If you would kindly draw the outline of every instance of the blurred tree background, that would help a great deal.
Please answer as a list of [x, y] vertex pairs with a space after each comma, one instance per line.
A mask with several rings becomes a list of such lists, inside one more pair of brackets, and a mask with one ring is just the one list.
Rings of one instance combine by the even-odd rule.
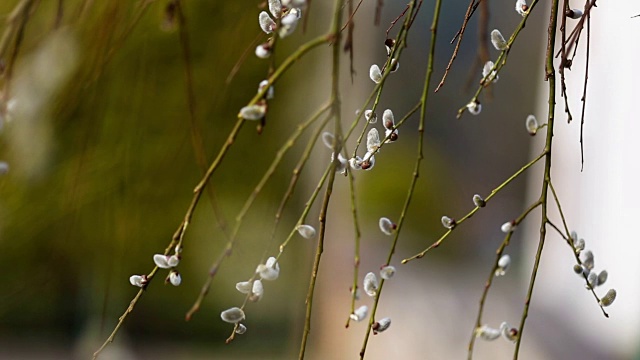
[[[1, 79], [0, 102], [15, 100], [15, 111], [4, 119], [0, 148], [11, 169], [0, 180], [0, 267], [5, 279], [0, 295], [0, 356], [4, 358], [87, 358], [101, 345], [137, 290], [127, 283], [129, 275], [145, 273], [153, 266], [152, 255], [163, 251], [183, 217], [204, 169], [222, 146], [242, 106], [255, 94], [259, 82], [266, 77], [268, 63], [253, 56], [256, 39], [265, 39], [257, 24], [261, 1], [183, 1], [184, 29], [167, 1], [7, 0], [0, 2], [1, 31], [9, 40], [0, 60], [13, 72]], [[276, 210], [310, 132], [292, 147], [249, 213], [231, 257], [224, 262], [201, 309], [189, 323], [183, 320], [206, 278], [211, 263], [223, 249], [240, 209], [285, 139], [329, 97], [330, 47], [324, 46], [303, 58], [277, 83], [265, 130], [258, 135], [253, 122], [246, 123], [201, 201], [187, 233], [180, 270], [184, 283], [178, 288], [162, 285], [162, 278], [152, 284], [104, 356], [108, 358], [290, 358], [296, 355], [304, 319], [304, 300], [313, 258], [313, 243], [296, 240], [281, 260], [282, 276], [277, 282], [269, 283], [263, 301], [249, 305], [249, 332], [229, 346], [223, 344], [231, 329], [219, 319], [219, 312], [242, 301], [233, 284], [248, 279], [265, 254], [272, 255], [294, 224], [329, 159], [329, 151], [320, 145], [284, 216], [275, 244], [268, 242]], [[396, 258], [415, 254], [442, 234], [441, 215], [457, 216], [469, 210], [473, 193], [487, 193], [528, 160], [528, 137], [522, 123], [537, 98], [525, 85], [541, 77], [540, 65], [543, 47], [516, 47], [508, 60], [519, 67], [506, 67], [492, 93], [497, 103], [519, 106], [486, 106], [481, 116], [455, 120], [455, 109], [464, 104], [480, 78], [475, 36], [469, 35], [445, 87], [432, 102], [427, 122], [426, 155], [419, 184]], [[462, 306], [472, 314], [493, 254], [502, 237], [498, 225], [522, 211], [525, 185], [521, 179], [497, 199], [491, 213], [479, 213], [428, 261], [399, 271], [444, 280], [441, 285], [426, 283], [428, 293], [453, 294], [436, 286], [465, 287], [445, 313]], [[356, 174], [361, 222], [375, 225], [380, 216], [397, 214], [403, 204], [415, 156], [417, 118], [413, 118], [401, 129], [401, 141], [385, 150], [372, 172]], [[355, 79], [351, 83], [346, 53], [342, 65], [343, 116], [348, 123], [373, 87], [367, 75], [370, 64], [384, 62], [384, 31], [406, 6], [401, 2], [386, 2], [379, 27], [373, 25], [375, 5], [366, 3], [355, 18]], [[347, 182], [340, 178], [333, 201], [324, 267], [338, 272], [338, 276], [320, 275], [328, 293], [317, 293], [321, 303], [339, 302], [338, 317], [347, 320], [353, 254]], [[399, 117], [416, 103], [422, 88], [433, 2], [425, 0], [397, 74], [390, 77], [379, 109], [391, 107]], [[277, 63], [303, 43], [329, 29], [331, 3], [312, 1], [306, 27], [278, 44]], [[466, 5], [459, 2], [443, 9], [434, 80], [438, 81], [452, 51], [448, 41], [459, 27]], [[389, 242], [373, 225], [364, 225], [362, 274], [379, 266]], [[511, 7], [491, 3], [491, 25], [512, 29], [519, 20]], [[537, 43], [544, 35], [545, 11], [533, 15], [521, 42]], [[321, 330], [312, 330], [312, 359], [321, 356]], [[470, 317], [455, 330], [467, 334], [474, 320]], [[348, 330], [360, 339], [365, 327], [354, 327]], [[328, 308], [320, 306], [313, 317], [324, 318]], [[319, 209], [315, 205], [309, 217], [315, 226]], [[402, 298], [402, 288], [388, 296]], [[341, 320], [334, 331], [345, 331]], [[344, 358], [356, 356], [352, 348]], [[477, 28], [476, 18], [468, 26]]]

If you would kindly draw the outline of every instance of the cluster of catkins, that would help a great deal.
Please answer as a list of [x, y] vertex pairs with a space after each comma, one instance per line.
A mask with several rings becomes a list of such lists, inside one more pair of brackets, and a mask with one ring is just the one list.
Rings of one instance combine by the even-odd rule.
[[[587, 290], [595, 290], [596, 287], [604, 284], [608, 278], [608, 272], [605, 270], [600, 271], [599, 273], [594, 270], [595, 264], [593, 251], [588, 250], [584, 251], [585, 247], [585, 241], [581, 237], [579, 240], [577, 234], [574, 230], [571, 234], [571, 241], [577, 255], [581, 256], [581, 264], [574, 264], [574, 272], [586, 279], [586, 285]], [[605, 295], [600, 300], [600, 305], [604, 307], [611, 305], [615, 300], [617, 293], [615, 289], [609, 289]]]
[[[173, 255], [157, 254], [153, 255], [153, 260], [156, 266], [161, 269], [170, 269], [169, 273], [165, 279], [165, 283], [169, 283], [175, 286], [179, 286], [181, 283], [181, 275], [176, 269], [181, 259], [180, 254], [182, 251], [181, 245], [177, 245]], [[146, 286], [149, 280], [147, 275], [133, 275], [129, 277], [130, 283], [134, 286], [140, 287], [142, 288]]]
[[[496, 66], [493, 61], [487, 61], [483, 67], [481, 84], [485, 86], [497, 82], [499, 78], [497, 73]], [[498, 29], [494, 29], [490, 34], [491, 43], [497, 51], [507, 51], [510, 45], [509, 43]], [[523, 17], [527, 16], [530, 9], [525, 0], [516, 0], [515, 9], [516, 12]], [[481, 111], [482, 107], [479, 101], [476, 99], [467, 104], [467, 108], [470, 113], [477, 116]], [[582, 10], [574, 9], [566, 10], [565, 16], [572, 19], [579, 19], [583, 14]]]
[[[368, 272], [365, 276], [363, 282], [363, 288], [366, 294], [371, 297], [376, 297], [380, 286], [378, 278], [374, 272]], [[380, 230], [387, 235], [393, 235], [393, 234], [397, 228], [396, 224], [386, 217], [382, 217], [379, 221]], [[372, 323], [372, 328], [374, 335], [376, 335], [388, 329], [391, 324], [391, 320], [388, 316]], [[351, 320], [359, 322], [365, 319], [368, 314], [368, 308], [366, 305], [362, 305], [353, 312], [350, 316]], [[379, 271], [380, 277], [384, 280], [388, 280], [392, 278], [396, 271], [394, 266], [386, 264], [381, 267]], [[356, 291], [354, 288], [352, 291]]]

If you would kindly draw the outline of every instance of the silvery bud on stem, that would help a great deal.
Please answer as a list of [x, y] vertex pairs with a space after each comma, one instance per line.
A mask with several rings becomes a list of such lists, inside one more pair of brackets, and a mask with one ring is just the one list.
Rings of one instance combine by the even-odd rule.
[[366, 318], [366, 317], [368, 313], [368, 308], [366, 305], [362, 305], [351, 314], [350, 317], [353, 320], [359, 322]]
[[175, 267], [179, 264], [179, 259], [178, 255], [174, 255], [170, 256], [162, 254], [155, 254], [153, 257], [154, 262], [157, 267], [164, 269], [169, 269]]
[[504, 276], [511, 263], [511, 259], [509, 255], [507, 254], [506, 254], [502, 256], [501, 257], [498, 262], [498, 268], [495, 270], [494, 275], [497, 276]]
[[539, 127], [538, 121], [534, 115], [529, 115], [526, 120], [525, 122], [525, 126], [528, 133], [532, 136], [536, 135], [537, 131]]
[[255, 50], [255, 54], [258, 58], [265, 59], [271, 56], [271, 45], [268, 41], [257, 46]]
[[281, 0], [269, 0], [268, 3], [269, 10], [273, 17], [277, 19], [281, 17], [282, 11], [282, 5], [280, 1]]
[[316, 231], [314, 227], [309, 225], [304, 224], [297, 226], [297, 230], [300, 235], [305, 238], [308, 239], [314, 238], [316, 234]]
[[614, 301], [616, 297], [617, 293], [615, 289], [610, 289], [605, 295], [605, 296], [601, 298], [600, 303], [601, 306], [606, 307], [611, 305]]
[[608, 273], [606, 270], [602, 270], [598, 275], [597, 280], [597, 284], [598, 286], [602, 285], [607, 281], [608, 277]]
[[391, 319], [387, 317], [376, 322], [372, 325], [372, 329], [375, 336], [379, 333], [383, 332], [389, 328], [391, 323]]
[[167, 277], [168, 282], [172, 284], [174, 286], [179, 286], [181, 283], [181, 276], [178, 271], [174, 270], [172, 270], [169, 274], [168, 279]]
[[245, 319], [245, 315], [243, 310], [237, 307], [233, 307], [226, 310], [221, 313], [221, 319], [226, 322], [229, 323], [237, 323]]
[[367, 151], [373, 153], [375, 153], [378, 149], [380, 147], [381, 143], [378, 131], [376, 128], [371, 128], [367, 136]]
[[508, 221], [510, 222], [505, 222], [501, 227], [501, 231], [504, 233], [508, 233], [513, 232], [516, 228], [517, 227], [514, 221]]
[[469, 103], [468, 102], [467, 107], [468, 111], [473, 115], [479, 115], [482, 109], [482, 105], [477, 101], [473, 101]]
[[264, 293], [264, 288], [261, 280], [255, 280], [253, 283], [251, 293], [249, 300], [255, 302], [259, 301], [262, 297]]
[[477, 327], [475, 332], [476, 336], [481, 338], [484, 340], [488, 341], [492, 341], [500, 337], [501, 333], [500, 329], [498, 329], [492, 328], [487, 325], [482, 325], [482, 326], [478, 328]]
[[239, 116], [247, 120], [258, 120], [263, 119], [266, 113], [266, 104], [253, 104], [255, 105], [244, 106], [240, 111]]
[[144, 287], [148, 282], [147, 276], [145, 275], [133, 275], [129, 278], [131, 285], [139, 287]]
[[501, 333], [504, 338], [510, 341], [515, 342], [516, 342], [518, 335], [518, 330], [512, 327], [507, 323], [503, 322], [500, 327]]
[[593, 270], [594, 266], [595, 266], [594, 255], [592, 251], [585, 251], [583, 257], [584, 257], [583, 264], [588, 270]]
[[380, 275], [382, 279], [387, 280], [388, 280], [393, 277], [396, 271], [395, 267], [390, 265], [386, 265], [388, 266], [383, 266], [380, 271]]
[[365, 292], [368, 296], [372, 297], [376, 296], [379, 286], [378, 281], [376, 275], [372, 272], [368, 272], [365, 276], [363, 283], [363, 287]]
[[480, 207], [484, 207], [486, 206], [486, 202], [485, 201], [479, 194], [475, 194], [473, 197], [473, 202], [475, 206]]
[[491, 61], [487, 61], [483, 67], [482, 74], [482, 79], [486, 79], [485, 84], [491, 83], [496, 83], [499, 79], [499, 77], [496, 70], [493, 70], [494, 66], [495, 66], [493, 62]]
[[371, 80], [377, 84], [381, 82], [382, 78], [382, 74], [380, 69], [377, 64], [373, 64], [370, 68], [370, 72], [369, 73]]
[[246, 326], [240, 323], [237, 327], [235, 331], [235, 333], [240, 335], [245, 333], [247, 330]]
[[261, 279], [270, 281], [275, 280], [279, 277], [279, 273], [280, 269], [275, 257], [269, 257], [265, 264], [261, 264], [257, 267], [256, 272], [260, 275]]
[[387, 235], [392, 235], [395, 230], [396, 230], [397, 226], [395, 223], [394, 223], [389, 219], [385, 217], [381, 217], [379, 221], [379, 227], [382, 232]]
[[526, 5], [526, 0], [517, 0], [516, 2], [515, 9], [517, 13], [524, 17], [528, 12], [529, 8], [527, 4]]
[[507, 42], [501, 33], [498, 29], [494, 29], [491, 33], [491, 41], [496, 50], [503, 51], [507, 49], [508, 48], [508, 44]]
[[365, 110], [364, 114], [365, 118], [368, 122], [372, 124], [377, 122], [377, 117], [376, 113], [371, 110]]
[[456, 222], [455, 219], [453, 219], [447, 216], [442, 216], [441, 221], [442, 225], [446, 228], [448, 229], [452, 229], [456, 226]]
[[260, 27], [266, 34], [270, 34], [275, 30], [276, 26], [277, 26], [275, 22], [269, 15], [266, 11], [262, 11], [259, 15], [259, 23]]
[[597, 285], [598, 275], [596, 272], [590, 272], [587, 278], [587, 282], [586, 286], [587, 290], [593, 289]]
[[565, 14], [566, 16], [572, 19], [579, 19], [581, 16], [582, 18], [583, 13], [581, 10], [577, 9], [569, 9], [571, 10], [567, 10]]

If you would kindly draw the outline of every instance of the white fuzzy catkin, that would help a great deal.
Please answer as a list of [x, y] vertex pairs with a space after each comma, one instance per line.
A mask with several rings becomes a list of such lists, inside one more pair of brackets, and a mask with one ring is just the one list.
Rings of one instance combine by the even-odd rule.
[[538, 121], [534, 115], [529, 115], [526, 120], [525, 122], [525, 126], [528, 133], [532, 136], [536, 135], [537, 131], [539, 127]]
[[228, 309], [221, 312], [221, 319], [226, 322], [231, 323], [237, 323], [245, 319], [245, 314], [243, 310], [237, 307], [233, 307]]
[[501, 33], [498, 29], [494, 29], [491, 33], [491, 41], [496, 50], [503, 51], [507, 49], [508, 45], [507, 41], [505, 39]]
[[382, 232], [387, 235], [392, 235], [396, 228], [396, 224], [394, 223], [389, 219], [385, 217], [381, 217], [379, 221], [379, 227]]
[[316, 231], [314, 227], [310, 225], [303, 224], [298, 226], [297, 230], [300, 235], [305, 238], [308, 239], [314, 238], [316, 234]]
[[387, 280], [391, 279], [394, 275], [396, 271], [395, 267], [390, 265], [389, 265], [381, 268], [380, 273], [381, 278], [385, 280]]
[[468, 103], [467, 106], [468, 111], [473, 115], [477, 115], [481, 113], [482, 107], [482, 106], [479, 102], [475, 101], [471, 101], [473, 102]]
[[262, 11], [259, 15], [259, 23], [260, 27], [266, 34], [270, 34], [274, 31], [276, 27], [276, 23], [275, 22], [269, 15], [266, 11]]
[[376, 296], [378, 289], [379, 286], [378, 281], [376, 275], [372, 272], [368, 272], [365, 276], [363, 283], [363, 287], [365, 291], [365, 292], [368, 296], [372, 297]]
[[517, 0], [515, 5], [515, 9], [517, 13], [524, 17], [528, 12], [529, 7], [528, 6], [526, 2], [526, 0]]
[[376, 83], [377, 84], [381, 82], [382, 78], [382, 74], [380, 69], [377, 64], [373, 64], [370, 68], [369, 74], [372, 81]]
[[367, 136], [367, 151], [375, 153], [375, 151], [377, 151], [381, 144], [379, 134], [377, 129], [375, 128], [371, 128]]

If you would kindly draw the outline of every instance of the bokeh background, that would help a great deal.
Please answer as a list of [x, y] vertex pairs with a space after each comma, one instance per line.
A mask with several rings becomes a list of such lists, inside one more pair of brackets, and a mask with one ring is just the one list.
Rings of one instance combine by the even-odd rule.
[[[245, 105], [267, 73], [269, 63], [252, 55], [256, 39], [265, 40], [257, 24], [261, 1], [192, 1], [183, 3], [193, 84], [195, 123], [191, 121], [184, 55], [176, 20], [167, 14], [167, 1], [35, 1], [7, 0], [0, 2], [1, 34], [16, 26], [10, 11], [28, 2], [31, 6], [11, 79], [2, 78], [1, 102], [16, 101], [11, 114], [4, 115], [0, 141], [1, 157], [11, 168], [0, 180], [0, 270], [5, 281], [0, 292], [0, 359], [87, 359], [98, 348], [138, 290], [128, 283], [129, 275], [149, 272], [153, 266], [152, 255], [163, 251], [183, 217], [202, 172], [191, 137], [201, 136], [207, 163], [214, 158], [234, 124], [238, 109]], [[471, 209], [473, 193], [485, 195], [530, 159], [539, 147], [524, 130], [524, 119], [532, 112], [543, 120], [542, 64], [546, 37], [547, 3], [537, 7], [512, 52], [480, 115], [455, 119], [456, 110], [467, 102], [479, 81], [477, 17], [473, 19], [445, 87], [430, 98], [421, 175], [393, 262], [399, 272], [385, 287], [378, 315], [393, 318], [392, 329], [370, 340], [367, 359], [464, 359], [481, 292], [501, 238], [500, 224], [517, 216], [527, 206], [527, 187], [539, 188], [539, 176], [519, 178], [426, 258], [403, 266], [398, 261], [424, 249], [443, 233], [440, 216], [460, 217]], [[330, 52], [329, 46], [318, 48], [300, 60], [276, 85], [265, 130], [258, 135], [254, 123], [247, 123], [209, 186], [215, 190], [204, 195], [187, 233], [180, 270], [183, 281], [179, 288], [163, 285], [161, 275], [152, 284], [101, 359], [279, 359], [296, 358], [304, 322], [304, 304], [315, 248], [314, 241], [295, 238], [280, 261], [281, 278], [266, 284], [264, 299], [247, 307], [247, 333], [225, 346], [231, 327], [219, 319], [219, 312], [243, 301], [233, 284], [248, 278], [265, 255], [273, 255], [297, 219], [329, 160], [329, 151], [320, 142], [284, 215], [274, 244], [269, 239], [277, 209], [295, 166], [309, 139], [310, 130], [291, 148], [248, 214], [231, 257], [224, 262], [201, 309], [189, 323], [183, 320], [206, 278], [210, 266], [223, 249], [238, 212], [288, 136], [330, 97]], [[632, 313], [637, 319], [638, 307], [611, 308], [612, 319], [604, 320], [594, 301], [571, 271], [571, 257], [563, 256], [564, 265], [544, 263], [550, 268], [543, 278], [553, 281], [557, 271], [570, 274], [572, 301], [555, 294], [553, 303], [562, 310], [550, 311], [537, 292], [523, 341], [523, 359], [638, 359], [638, 332], [615, 324]], [[329, 225], [316, 294], [308, 359], [356, 359], [365, 331], [364, 322], [343, 328], [348, 314], [354, 249], [347, 179], [338, 176], [330, 208]], [[379, 232], [378, 217], [398, 218], [412, 174], [417, 138], [416, 115], [401, 128], [400, 141], [384, 148], [373, 171], [356, 173], [357, 204], [363, 232], [361, 274], [377, 270], [387, 256], [391, 239]], [[367, 75], [370, 64], [385, 62], [385, 29], [404, 10], [405, 2], [384, 2], [381, 25], [374, 27], [375, 2], [364, 2], [355, 19], [354, 77], [351, 81], [346, 53], [342, 63], [343, 118], [348, 125], [374, 86]], [[399, 71], [389, 78], [378, 109], [392, 108], [398, 119], [418, 101], [426, 67], [433, 1], [425, 1], [411, 32]], [[509, 275], [496, 281], [484, 319], [495, 328], [504, 320], [517, 325], [533, 257], [522, 244], [535, 243], [536, 228], [515, 235], [509, 250], [514, 263]], [[305, 28], [278, 43], [276, 61], [281, 61], [301, 44], [329, 29], [333, 2], [313, 0]], [[442, 10], [433, 85], [439, 81], [453, 48], [449, 43], [461, 23], [467, 4], [445, 2]], [[521, 19], [509, 4], [490, 2], [489, 26], [509, 34]], [[477, 359], [511, 358], [512, 343], [477, 343]], [[600, 317], [590, 323], [591, 331], [572, 315], [577, 303]], [[625, 340], [595, 341], [584, 333], [597, 333], [606, 321], [609, 336]], [[307, 221], [316, 227], [319, 207], [313, 206]], [[609, 272], [614, 277], [638, 283], [632, 275]], [[613, 252], [602, 262], [615, 263]]]

